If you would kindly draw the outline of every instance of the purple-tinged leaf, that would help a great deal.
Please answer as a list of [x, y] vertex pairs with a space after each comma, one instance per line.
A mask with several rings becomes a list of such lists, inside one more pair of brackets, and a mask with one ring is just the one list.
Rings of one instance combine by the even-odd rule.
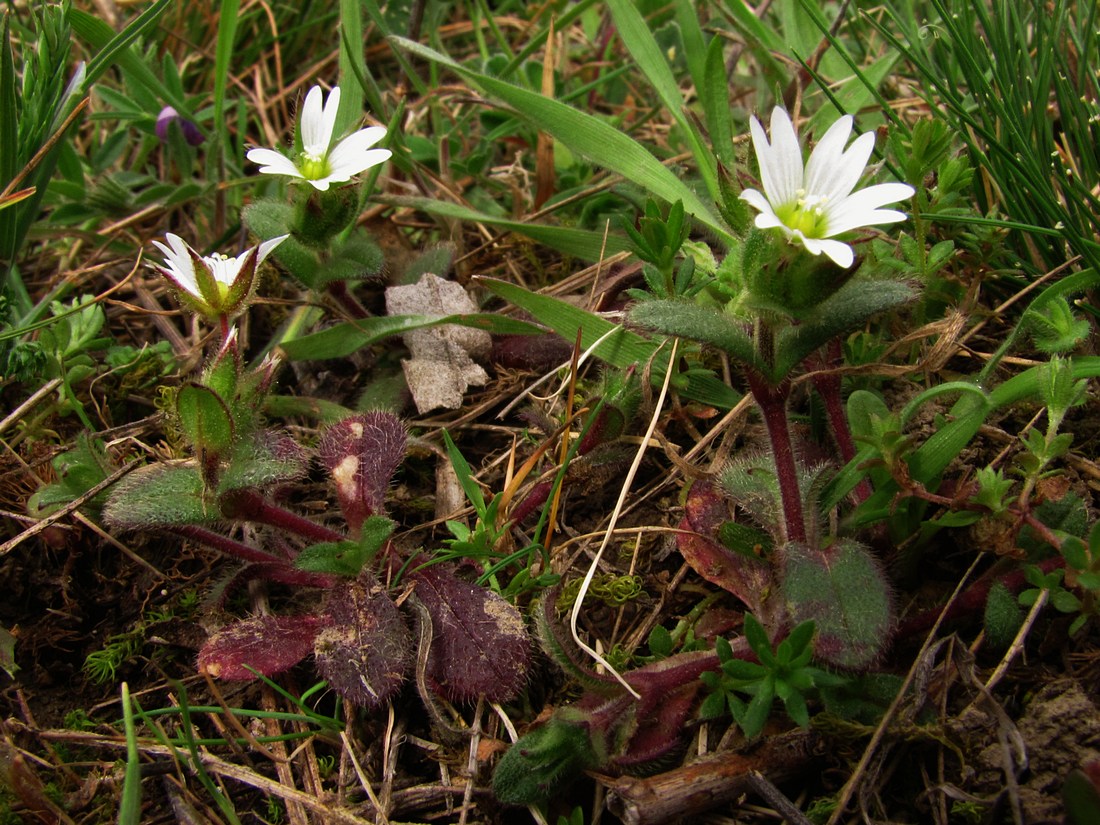
[[491, 701], [506, 701], [514, 697], [526, 683], [531, 650], [529, 638], [519, 611], [497, 594], [456, 577], [452, 568], [434, 564], [410, 575], [416, 583], [416, 593], [431, 617], [433, 634], [427, 673], [442, 695], [453, 701], [473, 700], [482, 694]]
[[865, 548], [849, 540], [839, 540], [825, 550], [815, 550], [795, 543], [784, 548], [784, 574], [782, 594], [791, 611], [793, 623], [814, 620], [818, 633], [813, 651], [818, 659], [846, 669], [866, 669], [879, 657], [889, 638], [893, 624], [893, 609], [891, 593], [885, 576], [878, 562]]
[[289, 669], [306, 657], [313, 650], [314, 640], [324, 623], [324, 619], [314, 615], [290, 616], [276, 616], [264, 615], [241, 620], [220, 630], [209, 638], [200, 651], [198, 659], [199, 670], [217, 678], [232, 680], [250, 680], [257, 677], [246, 665], [263, 675], [269, 676]]
[[374, 411], [344, 419], [330, 427], [321, 439], [319, 453], [322, 461], [334, 480], [339, 501], [350, 529], [355, 534], [366, 518], [372, 515], [384, 515], [385, 495], [393, 475], [405, 456], [407, 436], [404, 426], [394, 414], [382, 411]]
[[685, 560], [704, 579], [734, 594], [757, 615], [765, 615], [763, 601], [773, 585], [770, 566], [763, 560], [730, 550], [715, 539], [719, 527], [731, 518], [727, 502], [709, 483], [699, 481], [691, 487], [685, 505], [685, 517], [679, 527], [686, 532], [677, 534], [677, 545]]
[[331, 590], [323, 611], [327, 626], [317, 635], [314, 646], [317, 669], [333, 688], [345, 698], [359, 705], [372, 708], [380, 706], [396, 693], [404, 680], [412, 659], [413, 639], [400, 613], [383, 588], [371, 574], [365, 572], [358, 580], [342, 583]]

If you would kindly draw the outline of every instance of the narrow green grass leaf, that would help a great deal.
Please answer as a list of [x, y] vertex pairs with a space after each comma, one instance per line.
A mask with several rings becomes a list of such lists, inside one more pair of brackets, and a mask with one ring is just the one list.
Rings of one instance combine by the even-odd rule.
[[126, 741], [126, 762], [123, 785], [118, 817], [118, 825], [140, 825], [142, 792], [141, 783], [141, 762], [137, 742], [136, 727], [134, 723], [134, 714], [128, 684], [124, 681], [121, 685], [121, 701], [123, 713], [124, 732]]
[[681, 200], [686, 211], [727, 243], [733, 242], [728, 229], [686, 184], [642, 145], [618, 129], [598, 118], [547, 97], [464, 67], [446, 55], [403, 38], [392, 37], [393, 42], [418, 56], [447, 66], [482, 88], [487, 93], [512, 107], [537, 128], [554, 136], [574, 152], [624, 177], [649, 193], [670, 203]]
[[214, 126], [219, 136], [219, 144], [225, 153], [229, 139], [229, 134], [224, 115], [225, 109], [225, 96], [228, 89], [228, 81], [230, 62], [234, 54], [236, 34], [240, 10], [240, 0], [221, 0], [220, 4], [216, 46], [215, 51], [214, 86]]
[[465, 326], [500, 334], [539, 334], [546, 331], [536, 325], [492, 313], [472, 313], [472, 314], [437, 317], [410, 315], [378, 316], [340, 324], [296, 339], [285, 341], [280, 346], [291, 360], [319, 360], [343, 357], [386, 338], [412, 331], [450, 324]]
[[[87, 93], [99, 76], [113, 65], [117, 65], [130, 80], [172, 106], [184, 117], [195, 122], [196, 118], [183, 98], [175, 94], [160, 81], [152, 70], [129, 47], [133, 38], [128, 36], [129, 26], [117, 35], [107, 23], [94, 15], [78, 9], [70, 9], [69, 20], [74, 32], [99, 52], [89, 64], [82, 88]], [[167, 8], [172, 0], [160, 0], [140, 15], [136, 23], [150, 15], [155, 19]], [[92, 74], [93, 63], [97, 74]]]
[[626, 240], [616, 235], [608, 235], [604, 244], [604, 233], [515, 220], [486, 214], [466, 206], [428, 198], [398, 197], [381, 197], [377, 201], [397, 206], [413, 208], [440, 217], [501, 227], [531, 238], [547, 246], [588, 261], [593, 261], [629, 249]]
[[[111, 37], [104, 43], [93, 42], [102, 49], [88, 64], [85, 85], [86, 90], [108, 69], [117, 62], [122, 63], [131, 44], [156, 23], [157, 19], [164, 13], [171, 4], [172, 0], [158, 0], [134, 19], [116, 36], [106, 22], [95, 19], [102, 24], [99, 30], [111, 31]], [[81, 30], [76, 19], [72, 21], [73, 29]], [[77, 15], [77, 18], [84, 18], [84, 15]], [[84, 28], [88, 28], [86, 18]]]
[[686, 115], [684, 98], [668, 61], [653, 35], [648, 24], [632, 0], [608, 0], [609, 7], [620, 36], [633, 58], [656, 92], [661, 101], [684, 133], [709, 193], [714, 200], [719, 196], [717, 176], [712, 154], [706, 147], [696, 126]]
[[335, 135], [342, 135], [359, 126], [363, 115], [364, 101], [363, 85], [357, 80], [366, 76], [366, 70], [362, 18], [362, 4], [357, 0], [339, 0], [341, 46], [338, 59], [341, 96], [335, 127]]
[[[15, 72], [10, 40], [10, 26], [9, 11], [4, 11], [0, 47], [0, 188], [6, 186], [20, 170], [19, 165], [17, 92]], [[0, 209], [0, 274], [6, 283], [8, 268], [14, 264], [18, 217], [18, 209]]]
[[684, 58], [688, 66], [689, 72], [696, 89], [701, 90], [704, 84], [705, 72], [705, 64], [708, 52], [708, 45], [700, 23], [699, 13], [691, 0], [675, 0], [674, 12], [676, 22], [679, 28], [684, 48]]
[[711, 146], [719, 162], [728, 170], [735, 170], [737, 162], [733, 141], [734, 131], [729, 96], [729, 80], [726, 69], [724, 44], [721, 38], [714, 36], [706, 52], [705, 59], [704, 76], [698, 90], [703, 107], [706, 126], [710, 133]]
[[[643, 337], [599, 316], [559, 299], [529, 291], [520, 286], [489, 278], [477, 278], [478, 282], [509, 302], [525, 310], [566, 340], [572, 343], [580, 330], [582, 350], [592, 349], [597, 358], [619, 369], [651, 367], [650, 382], [660, 387], [667, 368], [667, 359], [654, 358], [661, 343]], [[740, 401], [741, 395], [711, 374], [695, 373], [673, 377], [673, 385], [681, 396], [723, 409], [730, 409]]]

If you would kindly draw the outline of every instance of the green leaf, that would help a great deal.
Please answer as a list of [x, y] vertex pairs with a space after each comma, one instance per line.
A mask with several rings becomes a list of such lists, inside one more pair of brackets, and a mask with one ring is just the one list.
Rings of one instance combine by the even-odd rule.
[[375, 556], [392, 534], [396, 526], [391, 519], [380, 516], [370, 516], [362, 523], [359, 541], [322, 542], [304, 548], [295, 560], [295, 567], [308, 572], [337, 575], [353, 578], [358, 577], [364, 568]]
[[751, 338], [740, 321], [718, 309], [680, 300], [651, 300], [635, 304], [629, 311], [629, 321], [635, 325], [655, 330], [665, 335], [676, 336], [709, 344], [722, 350], [741, 363], [759, 372], [767, 373], [767, 367], [759, 358]]
[[469, 222], [498, 226], [531, 238], [546, 246], [589, 261], [597, 261], [607, 256], [630, 250], [628, 242], [620, 236], [584, 230], [516, 220], [488, 214], [459, 204], [428, 198], [382, 196], [375, 199], [394, 206], [411, 208], [441, 217]]
[[885, 576], [876, 559], [864, 548], [851, 540], [839, 540], [823, 551], [797, 545], [785, 547], [786, 573], [783, 583], [783, 596], [787, 604], [791, 605], [794, 619], [798, 621], [814, 620], [819, 631], [815, 646], [816, 657], [839, 667], [854, 669], [865, 668], [879, 656], [887, 640], [893, 617], [891, 598]]
[[392, 37], [391, 41], [422, 58], [447, 66], [483, 89], [488, 94], [510, 105], [535, 126], [556, 138], [572, 151], [609, 170], [618, 173], [647, 192], [670, 203], [682, 200], [686, 211], [726, 242], [733, 242], [727, 228], [687, 185], [647, 149], [621, 131], [595, 116], [580, 111], [553, 99], [467, 68], [441, 53], [404, 38]]
[[485, 515], [486, 506], [483, 494], [480, 487], [474, 479], [472, 469], [451, 438], [447, 429], [443, 429], [442, 432], [448, 457], [465, 494], [479, 516]]
[[776, 348], [776, 364], [770, 375], [773, 382], [779, 382], [807, 357], [834, 338], [858, 327], [875, 314], [898, 307], [914, 299], [916, 295], [911, 285], [895, 281], [869, 281], [861, 279], [852, 279], [819, 305], [816, 310], [799, 325], [785, 327], [777, 337]]
[[179, 389], [176, 399], [176, 409], [181, 427], [187, 440], [198, 450], [208, 451], [216, 454], [226, 452], [232, 444], [234, 438], [235, 426], [227, 404], [213, 391], [206, 387], [190, 382]]
[[[654, 358], [659, 345], [614, 323], [565, 301], [529, 291], [519, 286], [495, 279], [479, 278], [478, 282], [506, 300], [525, 310], [566, 340], [572, 343], [580, 330], [582, 351], [594, 348], [594, 355], [618, 369], [640, 368], [650, 365], [651, 382], [658, 387], [662, 383], [667, 366], [667, 358]], [[740, 401], [741, 395], [711, 374], [694, 374], [674, 377], [672, 384], [681, 396], [723, 409], [730, 409]]]
[[221, 519], [221, 509], [204, 501], [204, 485], [195, 463], [182, 464], [154, 464], [134, 470], [114, 487], [103, 512], [104, 522], [115, 527], [129, 529], [144, 529], [184, 525], [213, 523]]
[[415, 330], [451, 324], [456, 324], [499, 334], [543, 334], [545, 330], [533, 324], [492, 313], [472, 313], [439, 317], [408, 315], [377, 316], [339, 324], [321, 331], [281, 343], [281, 347], [288, 358], [295, 360], [318, 360], [345, 357], [360, 349], [392, 336]]
[[640, 69], [653, 87], [664, 106], [684, 133], [709, 192], [714, 199], [718, 197], [717, 177], [712, 154], [706, 149], [696, 127], [685, 114], [685, 103], [676, 78], [650, 28], [633, 0], [607, 0], [618, 33]]

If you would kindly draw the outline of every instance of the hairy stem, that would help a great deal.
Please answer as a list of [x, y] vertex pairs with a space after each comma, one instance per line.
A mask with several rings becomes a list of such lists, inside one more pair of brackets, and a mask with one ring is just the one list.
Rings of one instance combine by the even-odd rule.
[[774, 387], [753, 370], [746, 370], [747, 378], [755, 399], [761, 410], [771, 444], [784, 512], [785, 541], [806, 542], [807, 535], [796, 463], [788, 423], [786, 405], [790, 386], [787, 380]]
[[223, 505], [223, 509], [228, 517], [261, 523], [288, 531], [310, 540], [320, 542], [333, 542], [345, 540], [347, 536], [269, 502], [256, 492], [245, 490], [233, 493]]

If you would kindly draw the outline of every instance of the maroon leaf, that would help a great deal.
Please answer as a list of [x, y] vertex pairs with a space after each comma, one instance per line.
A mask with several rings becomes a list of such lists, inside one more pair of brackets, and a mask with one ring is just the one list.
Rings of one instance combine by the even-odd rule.
[[318, 670], [337, 692], [349, 700], [366, 707], [377, 707], [387, 701], [400, 687], [411, 662], [413, 641], [400, 613], [383, 588], [371, 574], [365, 572], [358, 580], [342, 583], [330, 591], [323, 613], [327, 626], [317, 634], [314, 650]]
[[356, 533], [367, 516], [384, 514], [385, 494], [394, 473], [404, 458], [407, 438], [404, 426], [394, 414], [382, 411], [375, 411], [347, 418], [330, 427], [324, 435], [319, 446], [320, 457], [334, 480], [339, 501], [350, 529]]
[[440, 693], [453, 702], [475, 699], [482, 694], [491, 701], [506, 701], [514, 697], [526, 682], [530, 656], [530, 641], [519, 611], [497, 594], [456, 577], [451, 568], [438, 564], [412, 573], [417, 595], [432, 618], [433, 630], [428, 673]]
[[766, 562], [728, 549], [714, 538], [719, 526], [731, 518], [725, 498], [717, 493], [711, 484], [697, 481], [690, 489], [685, 505], [685, 517], [679, 526], [684, 531], [677, 536], [678, 547], [685, 560], [704, 579], [734, 594], [758, 616], [764, 615], [763, 602], [772, 585], [771, 569]]
[[272, 616], [267, 615], [244, 619], [222, 629], [210, 637], [200, 651], [198, 661], [199, 670], [217, 678], [233, 680], [250, 680], [257, 677], [246, 665], [263, 675], [268, 676], [284, 671], [298, 663], [311, 652], [315, 638], [324, 623], [323, 618], [313, 615], [291, 616]]

